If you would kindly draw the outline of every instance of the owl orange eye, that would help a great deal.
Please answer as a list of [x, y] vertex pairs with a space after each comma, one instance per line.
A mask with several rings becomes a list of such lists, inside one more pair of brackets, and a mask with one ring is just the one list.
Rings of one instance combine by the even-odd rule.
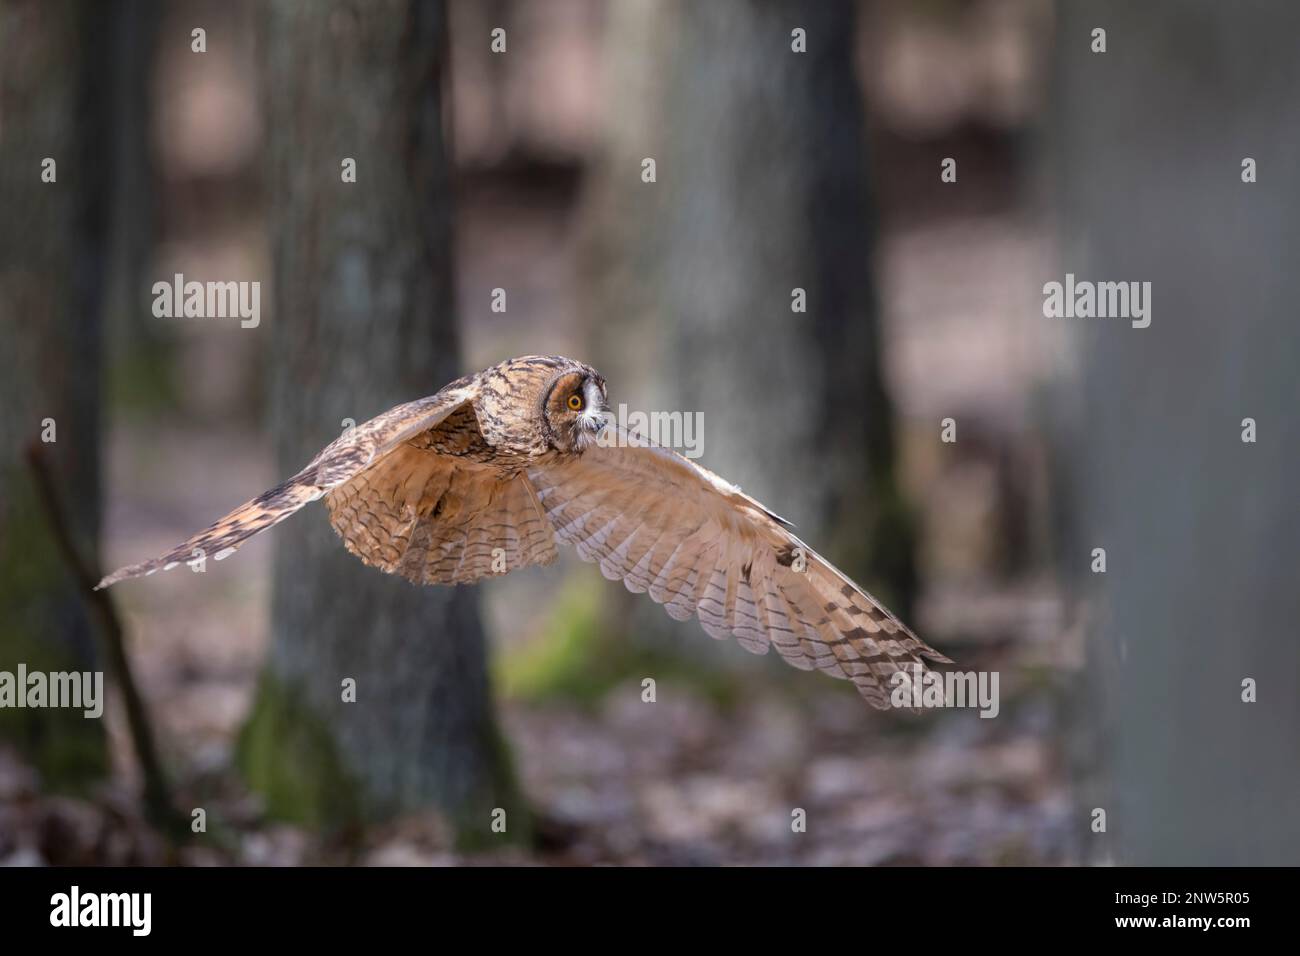
[[580, 395], [575, 393], [568, 398], [567, 404], [570, 410], [578, 411], [582, 409], [583, 405], [583, 399]]

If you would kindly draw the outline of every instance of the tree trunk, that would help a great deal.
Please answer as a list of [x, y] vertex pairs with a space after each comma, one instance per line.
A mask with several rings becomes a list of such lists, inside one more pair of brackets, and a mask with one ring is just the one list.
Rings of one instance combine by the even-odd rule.
[[[267, 7], [266, 45], [271, 217], [275, 268], [275, 307], [257, 334], [270, 334], [275, 445], [281, 473], [297, 471], [351, 419], [358, 423], [401, 402], [429, 394], [461, 374], [453, 303], [448, 160], [443, 139], [442, 87], [446, 37], [442, 3], [394, 1], [381, 4], [284, 2]], [[418, 587], [366, 567], [345, 551], [319, 508], [276, 531], [272, 645], [258, 700], [240, 748], [249, 777], [274, 814], [328, 827], [436, 804], [465, 840], [489, 832], [494, 807], [507, 809], [507, 833], [518, 838], [526, 828], [493, 715], [476, 593], [468, 588]], [[356, 161], [356, 183], [342, 182], [343, 160]], [[344, 702], [342, 685], [355, 680], [356, 702]]]
[[[1290, 4], [1197, 2], [1177, 4], [1065, 4], [1059, 24], [1059, 138], [1063, 186], [1064, 272], [1081, 280], [1150, 281], [1151, 326], [1137, 329], [1124, 319], [1062, 319], [1079, 338], [1082, 372], [1078, 419], [1064, 452], [1079, 520], [1069, 539], [1078, 581], [1092, 597], [1090, 664], [1096, 693], [1085, 719], [1101, 714], [1109, 773], [1101, 797], [1082, 808], [1107, 810], [1107, 833], [1089, 833], [1093, 857], [1144, 865], [1299, 864], [1300, 721], [1297, 569], [1300, 565], [1300, 421], [1296, 407], [1300, 336], [1293, 307], [1300, 294], [1294, 251], [1300, 244], [1300, 188], [1294, 176], [1300, 157], [1300, 61], [1294, 53], [1300, 9]], [[1106, 573], [1090, 573], [1093, 548], [1106, 548]], [[1108, 53], [1091, 52], [1095, 27], [1106, 28]], [[1258, 182], [1242, 182], [1243, 159], [1257, 161]], [[1242, 441], [1245, 418], [1257, 422], [1257, 442]], [[1247, 680], [1257, 683], [1257, 702], [1242, 700]]]
[[[30, 671], [101, 670], [89, 620], [67, 567], [61, 562], [22, 454], [26, 442], [54, 437], [43, 445], [79, 547], [91, 551], [99, 532], [101, 324], [110, 192], [113, 124], [105, 90], [114, 48], [104, 42], [108, 8], [90, 4], [6, 3], [0, 7], [0, 304], [4, 343], [0, 351], [0, 577], [0, 669], [13, 673], [20, 662]], [[108, 765], [102, 722], [84, 718], [80, 709], [0, 709], [0, 728], [39, 769], [47, 787], [75, 789], [100, 776]], [[43, 161], [52, 158], [54, 182], [42, 182]]]
[[152, 314], [152, 283], [143, 281], [152, 264], [156, 239], [154, 186], [159, 177], [153, 149], [154, 87], [158, 28], [165, 11], [157, 0], [108, 0], [107, 38], [115, 53], [113, 70], [106, 80], [114, 111], [112, 222], [110, 246], [110, 282], [105, 291], [104, 392], [113, 400], [135, 403], [161, 399], [156, 390], [161, 376], [170, 365], [170, 329]]
[[[702, 462], [797, 524], [803, 537], [906, 616], [915, 588], [911, 521], [894, 482], [891, 407], [883, 385], [871, 264], [874, 222], [867, 190], [862, 104], [854, 68], [855, 6], [849, 2], [783, 3], [719, 0], [707, 3], [621, 4], [611, 12], [613, 113], [606, 163], [593, 207], [592, 267], [599, 296], [592, 309], [600, 362], [613, 384], [612, 402], [627, 401], [635, 408], [703, 413]], [[642, 182], [642, 163], [654, 159], [656, 182]], [[793, 51], [795, 29], [805, 30], [806, 52]], [[653, 608], [637, 614], [637, 629], [652, 626]], [[796, 294], [806, 302], [806, 311], [795, 311]]]

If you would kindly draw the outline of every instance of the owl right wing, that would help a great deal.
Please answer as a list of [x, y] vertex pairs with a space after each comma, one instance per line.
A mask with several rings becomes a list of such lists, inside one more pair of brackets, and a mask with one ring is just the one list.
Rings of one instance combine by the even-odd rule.
[[432, 396], [400, 405], [349, 430], [321, 451], [306, 467], [289, 479], [240, 506], [160, 557], [119, 569], [101, 580], [97, 590], [125, 579], [147, 575], [206, 557], [221, 561], [251, 537], [279, 523], [309, 503], [360, 474], [403, 447], [413, 437], [435, 426], [477, 396], [477, 386], [467, 379], [449, 385]]
[[706, 632], [717, 639], [733, 635], [746, 650], [764, 655], [773, 646], [789, 664], [850, 680], [869, 703], [882, 710], [890, 706], [891, 675], [907, 666], [915, 680], [926, 670], [926, 660], [946, 663], [950, 660], [924, 643], [882, 605], [789, 531], [782, 519], [725, 480], [670, 451], [617, 428], [621, 442], [588, 448], [579, 456], [541, 462], [527, 473], [559, 538], [574, 545], [581, 558], [598, 563], [603, 574], [637, 593], [646, 592], [676, 620], [697, 616]]

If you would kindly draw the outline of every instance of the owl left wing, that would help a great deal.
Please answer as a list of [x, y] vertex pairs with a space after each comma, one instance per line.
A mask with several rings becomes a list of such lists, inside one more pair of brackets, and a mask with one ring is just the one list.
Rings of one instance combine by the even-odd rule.
[[437, 424], [476, 395], [475, 386], [463, 379], [426, 398], [400, 405], [343, 433], [297, 474], [240, 506], [159, 557], [120, 569], [103, 578], [95, 589], [102, 589], [122, 580], [147, 575], [208, 557], [221, 561], [251, 537], [271, 527], [396, 450], [402, 443]]
[[573, 544], [582, 559], [598, 563], [605, 578], [620, 579], [634, 593], [646, 592], [676, 620], [697, 616], [706, 632], [717, 639], [733, 635], [746, 650], [763, 655], [773, 646], [788, 663], [804, 670], [815, 668], [853, 682], [865, 700], [881, 710], [890, 707], [890, 675], [910, 664], [918, 678], [929, 660], [948, 664], [948, 658], [926, 645], [875, 599], [787, 530], [782, 519], [718, 476], [667, 449], [655, 446], [620, 429], [621, 442], [590, 447], [577, 457], [540, 462], [527, 473], [560, 540]]

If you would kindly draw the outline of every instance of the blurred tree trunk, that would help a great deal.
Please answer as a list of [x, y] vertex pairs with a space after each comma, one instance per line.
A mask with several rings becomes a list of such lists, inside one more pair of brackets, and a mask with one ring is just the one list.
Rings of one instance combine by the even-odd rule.
[[[275, 302], [257, 334], [269, 334], [273, 384], [272, 418], [280, 472], [295, 472], [352, 419], [358, 423], [401, 402], [430, 393], [461, 374], [453, 310], [449, 173], [443, 137], [444, 12], [441, 3], [395, 0], [384, 4], [284, 2], [267, 8], [266, 55]], [[465, 840], [489, 832], [494, 807], [508, 809], [507, 832], [517, 838], [526, 829], [494, 718], [486, 674], [484, 636], [473, 588], [418, 587], [365, 567], [343, 549], [321, 508], [276, 530], [272, 650], [241, 749], [250, 782], [266, 796], [271, 813], [320, 825], [338, 825], [435, 804]], [[342, 182], [342, 160], [356, 161], [356, 183]], [[356, 702], [342, 701], [342, 681], [356, 681]]]
[[[104, 42], [109, 8], [91, 4], [9, 3], [0, 5], [0, 279], [0, 322], [5, 345], [0, 350], [0, 611], [0, 670], [13, 672], [19, 663], [40, 671], [100, 669], [90, 622], [67, 567], [61, 561], [23, 458], [23, 445], [40, 437], [51, 419], [54, 441], [43, 445], [78, 544], [89, 554], [97, 542], [100, 513], [100, 347], [112, 163], [104, 148], [114, 133], [105, 80], [114, 56], [114, 45]], [[39, 770], [49, 788], [79, 788], [106, 771], [107, 755], [102, 722], [84, 718], [79, 709], [0, 710], [0, 729]], [[42, 182], [43, 161], [53, 159], [55, 182]]]
[[[874, 222], [868, 191], [862, 103], [854, 66], [855, 6], [852, 2], [781, 3], [721, 0], [707, 3], [625, 3], [610, 8], [613, 106], [605, 167], [589, 215], [598, 360], [612, 383], [614, 405], [704, 413], [703, 462], [797, 524], [803, 537], [905, 615], [914, 596], [913, 528], [895, 483], [891, 408], [882, 379], [876, 304], [871, 270]], [[642, 182], [642, 161], [653, 157], [657, 182]], [[805, 30], [807, 52], [792, 51], [794, 29]], [[793, 311], [796, 288], [806, 297], [806, 311]]]
[[[1058, 128], [1065, 242], [1062, 269], [1084, 280], [1151, 281], [1151, 325], [1139, 330], [1118, 319], [1062, 319], [1078, 337], [1083, 370], [1076, 422], [1062, 449], [1079, 519], [1067, 540], [1078, 583], [1091, 594], [1090, 670], [1095, 691], [1081, 720], [1098, 723], [1111, 773], [1080, 819], [1085, 827], [1095, 806], [1107, 810], [1108, 833], [1085, 836], [1092, 857], [1146, 865], [1299, 864], [1300, 721], [1297, 569], [1300, 565], [1300, 436], [1296, 376], [1300, 363], [1300, 274], [1293, 259], [1300, 242], [1300, 62], [1295, 49], [1300, 6], [1198, 1], [1176, 4], [1066, 3], [1059, 22]], [[1106, 548], [1107, 573], [1090, 574], [1089, 554]], [[1249, 156], [1258, 163], [1258, 183], [1242, 182], [1242, 161]], [[1107, 29], [1107, 53], [1091, 53], [1093, 28]], [[1258, 442], [1242, 442], [1244, 418], [1257, 421]], [[1241, 700], [1246, 679], [1257, 682], [1257, 703]]]
[[113, 68], [106, 81], [114, 116], [112, 142], [114, 174], [109, 286], [106, 290], [105, 392], [112, 398], [137, 402], [174, 397], [159, 388], [159, 380], [169, 366], [170, 329], [152, 314], [152, 283], [143, 280], [152, 264], [156, 238], [154, 185], [158, 177], [153, 148], [152, 125], [154, 115], [153, 90], [158, 25], [165, 11], [157, 0], [108, 0], [107, 35], [115, 54]]

